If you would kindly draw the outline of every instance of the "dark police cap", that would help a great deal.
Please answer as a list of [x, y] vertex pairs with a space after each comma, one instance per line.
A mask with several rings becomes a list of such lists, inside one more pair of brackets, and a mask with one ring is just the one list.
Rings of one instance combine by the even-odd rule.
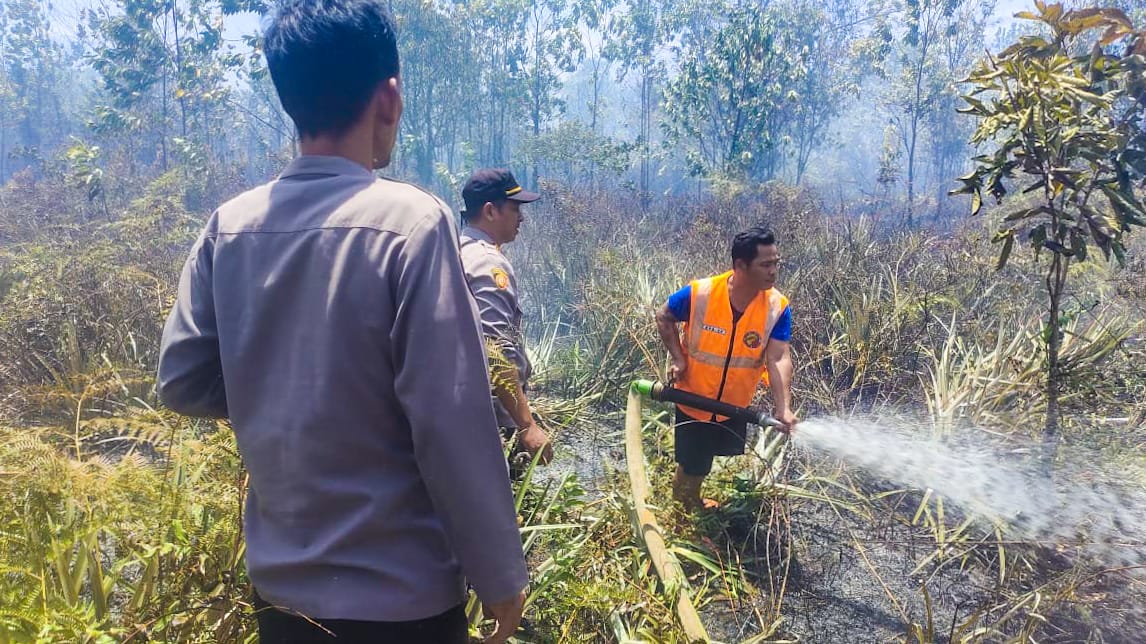
[[471, 176], [463, 188], [462, 195], [467, 211], [473, 212], [480, 209], [486, 202], [495, 202], [503, 199], [527, 203], [535, 201], [541, 197], [538, 193], [526, 191], [521, 187], [509, 170], [500, 168], [484, 168], [475, 171]]

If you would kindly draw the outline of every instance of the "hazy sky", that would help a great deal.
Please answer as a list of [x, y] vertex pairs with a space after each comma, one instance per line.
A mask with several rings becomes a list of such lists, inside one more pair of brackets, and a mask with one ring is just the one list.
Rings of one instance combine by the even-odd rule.
[[[1034, 4], [1033, 0], [998, 0], [995, 15], [995, 25], [1001, 25], [1010, 21], [1014, 13], [1024, 10], [1033, 9]], [[241, 14], [229, 18], [226, 25], [227, 38], [237, 38], [243, 34], [252, 32], [258, 28], [258, 17], [254, 14]], [[67, 0], [73, 2], [82, 2], [82, 0]]]
[[1000, 24], [1010, 20], [1014, 13], [1025, 10], [1034, 10], [1034, 4], [1033, 0], [999, 0], [995, 11], [996, 19]]
[[[54, 32], [60, 40], [69, 40], [74, 36], [76, 23], [82, 10], [86, 8], [99, 6], [100, 3], [92, 0], [56, 0], [51, 4], [52, 12], [55, 17]], [[252, 13], [244, 13], [226, 18], [224, 37], [229, 41], [239, 45], [241, 36], [257, 31], [259, 26], [259, 16]], [[994, 26], [1000, 26], [1009, 21], [1015, 12], [1033, 8], [1033, 0], [998, 0], [995, 16]], [[989, 34], [994, 29], [988, 29]]]

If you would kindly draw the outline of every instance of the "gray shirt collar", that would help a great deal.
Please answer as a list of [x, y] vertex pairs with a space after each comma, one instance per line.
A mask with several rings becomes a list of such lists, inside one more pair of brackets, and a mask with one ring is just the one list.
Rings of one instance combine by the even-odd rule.
[[303, 175], [354, 175], [366, 177], [373, 177], [373, 173], [357, 163], [346, 158], [337, 156], [303, 155], [293, 159], [279, 177], [281, 179]]
[[488, 234], [479, 228], [470, 225], [466, 225], [461, 232], [461, 236], [462, 236], [496, 245]]

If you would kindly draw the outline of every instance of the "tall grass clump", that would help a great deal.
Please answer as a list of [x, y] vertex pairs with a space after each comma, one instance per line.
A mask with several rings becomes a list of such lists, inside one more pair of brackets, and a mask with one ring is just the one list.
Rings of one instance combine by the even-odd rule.
[[[673, 614], [676, 590], [660, 584], [631, 530], [631, 507], [619, 448], [623, 389], [630, 379], [662, 375], [666, 364], [653, 315], [674, 290], [697, 278], [727, 270], [731, 236], [750, 225], [766, 224], [777, 232], [784, 263], [779, 286], [794, 303], [794, 403], [804, 417], [873, 418], [894, 414], [933, 440], [952, 442], [986, 436], [1017, 454], [1038, 430], [1039, 383], [1044, 363], [1037, 284], [1021, 256], [1000, 273], [981, 249], [990, 229], [979, 222], [954, 222], [943, 231], [903, 230], [876, 218], [829, 213], [810, 192], [771, 184], [728, 198], [643, 200], [547, 184], [543, 201], [530, 206], [520, 240], [507, 247], [524, 294], [535, 411], [559, 443], [556, 464], [531, 471], [514, 487], [532, 578], [523, 642], [684, 641]], [[229, 426], [179, 418], [157, 406], [154, 373], [162, 321], [172, 301], [178, 269], [204, 218], [201, 190], [175, 171], [146, 186], [126, 187], [97, 209], [50, 177], [14, 181], [0, 189], [0, 452], [0, 642], [254, 642], [240, 525], [246, 481]], [[645, 450], [658, 518], [711, 633], [724, 641], [790, 641], [849, 609], [810, 599], [822, 585], [853, 576], [865, 602], [883, 607], [908, 641], [965, 641], [1042, 637], [1083, 614], [1078, 604], [1093, 594], [1097, 572], [1081, 558], [1014, 537], [935, 492], [881, 479], [845, 461], [791, 448], [771, 486], [760, 486], [751, 455], [718, 464], [704, 492], [724, 503], [721, 513], [698, 519], [676, 513], [666, 499], [674, 467], [668, 410], [652, 406], [645, 421]], [[1076, 262], [1064, 311], [1064, 444], [1132, 470], [1141, 462], [1146, 415], [1145, 268], [1133, 247], [1124, 268]], [[876, 627], [856, 622], [824, 636], [864, 640]], [[1110, 595], [1084, 605], [1101, 615]]]

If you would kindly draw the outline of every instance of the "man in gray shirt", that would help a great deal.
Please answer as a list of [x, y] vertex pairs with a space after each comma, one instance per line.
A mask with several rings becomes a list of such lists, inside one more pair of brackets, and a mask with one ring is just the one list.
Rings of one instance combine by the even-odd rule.
[[508, 169], [484, 168], [474, 172], [463, 188], [465, 226], [461, 233], [461, 257], [469, 287], [477, 303], [485, 337], [498, 351], [493, 362], [493, 385], [498, 423], [509, 440], [516, 434], [520, 446], [533, 458], [540, 454], [539, 462], [546, 464], [552, 459], [552, 447], [548, 437], [533, 418], [525, 387], [532, 370], [523, 341], [521, 326], [523, 314], [519, 304], [517, 281], [511, 264], [501, 251], [501, 245], [515, 240], [524, 217], [521, 212], [522, 205], [538, 200], [541, 195], [523, 190]]
[[490, 398], [486, 358], [476, 307], [466, 285], [450, 211], [439, 199], [408, 184], [374, 178], [371, 171], [389, 164], [402, 109], [394, 23], [381, 0], [283, 0], [264, 35], [266, 58], [282, 104], [300, 131], [302, 153], [278, 179], [228, 201], [212, 215], [183, 268], [175, 305], [164, 330], [158, 377], [159, 397], [169, 408], [188, 415], [230, 418], [250, 480], [244, 526], [262, 644], [328, 642], [465, 643], [465, 580], [469, 581], [499, 626], [488, 641], [504, 643], [520, 622], [527, 576], [507, 472]]

